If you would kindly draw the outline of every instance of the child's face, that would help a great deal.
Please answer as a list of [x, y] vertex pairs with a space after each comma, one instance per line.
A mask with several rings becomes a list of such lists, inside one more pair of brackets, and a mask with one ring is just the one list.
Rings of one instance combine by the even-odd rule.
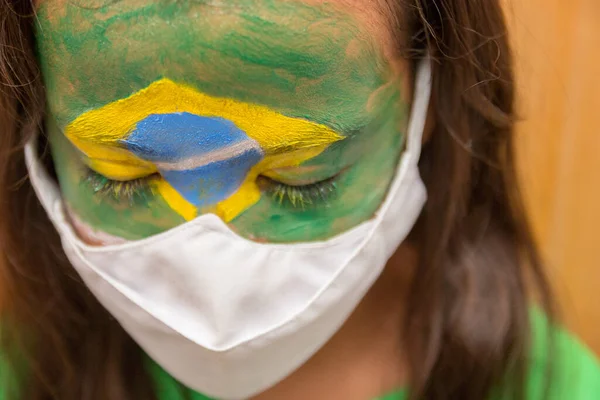
[[283, 242], [319, 240], [334, 236], [372, 217], [384, 198], [402, 150], [408, 113], [404, 63], [394, 61], [389, 31], [374, 1], [258, 0], [160, 0], [43, 0], [39, 8], [38, 49], [48, 101], [47, 127], [61, 189], [82, 237], [92, 243], [111, 242], [113, 238], [140, 239], [172, 228], [204, 213], [216, 213], [241, 235], [258, 241]]

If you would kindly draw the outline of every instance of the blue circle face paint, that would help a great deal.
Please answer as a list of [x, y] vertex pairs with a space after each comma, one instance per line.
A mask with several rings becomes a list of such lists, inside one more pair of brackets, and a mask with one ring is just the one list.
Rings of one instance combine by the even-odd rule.
[[140, 158], [154, 163], [163, 178], [189, 202], [198, 207], [212, 205], [227, 198], [239, 188], [251, 168], [263, 158], [263, 152], [259, 144], [229, 120], [216, 117], [204, 117], [189, 113], [156, 114], [150, 115], [137, 123], [136, 128], [121, 142], [133, 153]]

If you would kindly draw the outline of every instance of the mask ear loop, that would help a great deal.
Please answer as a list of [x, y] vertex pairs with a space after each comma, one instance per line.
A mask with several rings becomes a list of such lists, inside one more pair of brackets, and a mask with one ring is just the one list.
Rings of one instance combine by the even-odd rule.
[[408, 128], [406, 156], [411, 158], [411, 162], [417, 164], [420, 156], [422, 143], [423, 134], [427, 118], [431, 94], [432, 78], [431, 60], [427, 57], [420, 61], [416, 74], [415, 87]]
[[59, 219], [57, 211], [61, 206], [61, 195], [58, 186], [50, 177], [38, 158], [37, 149], [38, 135], [35, 133], [25, 146], [25, 160], [31, 184], [39, 199], [42, 205], [51, 219], [55, 222]]

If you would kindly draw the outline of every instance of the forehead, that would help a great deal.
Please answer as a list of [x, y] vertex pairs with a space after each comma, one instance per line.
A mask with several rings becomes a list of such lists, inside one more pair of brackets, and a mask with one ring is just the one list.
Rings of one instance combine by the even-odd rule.
[[390, 78], [383, 51], [381, 38], [374, 36], [372, 28], [348, 2], [336, 3], [315, 1], [255, 0], [222, 1], [92, 0], [45, 0], [39, 8], [40, 22], [37, 34], [39, 56], [47, 89], [49, 108], [60, 126], [65, 126], [84, 112], [129, 96], [164, 78], [183, 83], [212, 96], [233, 98], [270, 107], [287, 116], [306, 118], [346, 132], [364, 124], [368, 118], [370, 96]]

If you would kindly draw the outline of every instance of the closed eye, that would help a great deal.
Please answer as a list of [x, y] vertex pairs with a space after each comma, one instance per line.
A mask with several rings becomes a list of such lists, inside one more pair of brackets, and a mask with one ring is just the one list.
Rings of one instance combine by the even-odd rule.
[[304, 184], [293, 184], [281, 182], [265, 176], [259, 176], [257, 183], [262, 191], [270, 195], [278, 204], [296, 209], [304, 209], [328, 204], [337, 194], [337, 181], [339, 174], [321, 181]]
[[88, 167], [85, 167], [86, 171], [82, 180], [89, 186], [95, 195], [104, 199], [108, 199], [120, 202], [125, 200], [131, 204], [141, 200], [145, 200], [149, 196], [153, 194], [149, 181], [159, 176], [158, 174], [154, 174], [130, 180], [116, 180], [110, 179]]

